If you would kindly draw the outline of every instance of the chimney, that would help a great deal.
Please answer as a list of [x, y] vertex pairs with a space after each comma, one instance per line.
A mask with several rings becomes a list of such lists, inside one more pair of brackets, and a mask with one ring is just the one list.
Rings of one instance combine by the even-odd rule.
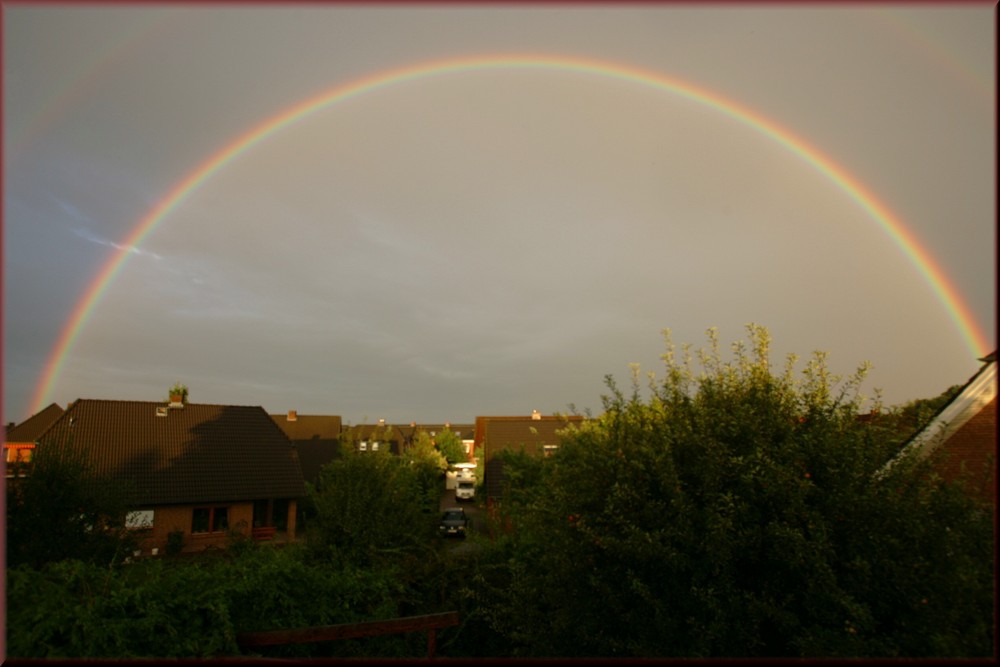
[[297, 421], [297, 411], [295, 410], [288, 410], [287, 416], [286, 420], [291, 422], [292, 421]]
[[531, 415], [531, 419], [534, 420], [541, 420], [541, 415], [537, 410], [533, 410]]

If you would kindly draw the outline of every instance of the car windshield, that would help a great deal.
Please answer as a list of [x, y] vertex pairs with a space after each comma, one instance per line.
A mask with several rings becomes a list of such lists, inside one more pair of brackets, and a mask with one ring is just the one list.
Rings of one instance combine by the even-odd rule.
[[473, 483], [469, 482], [462, 482], [460, 483], [459, 484], [459, 488], [471, 488], [473, 487]]
[[464, 518], [463, 512], [459, 511], [446, 511], [443, 516], [443, 520], [447, 521], [450, 520], [460, 520]]

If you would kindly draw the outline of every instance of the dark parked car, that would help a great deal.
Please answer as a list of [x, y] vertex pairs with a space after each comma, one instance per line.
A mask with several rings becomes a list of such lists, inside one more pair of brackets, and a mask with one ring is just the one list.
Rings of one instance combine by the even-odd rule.
[[443, 512], [439, 527], [439, 533], [443, 536], [452, 536], [465, 537], [469, 522], [465, 512], [464, 508], [451, 508]]

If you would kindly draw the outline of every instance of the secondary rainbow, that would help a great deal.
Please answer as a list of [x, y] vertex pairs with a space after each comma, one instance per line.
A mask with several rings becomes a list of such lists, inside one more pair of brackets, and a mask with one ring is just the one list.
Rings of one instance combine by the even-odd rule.
[[989, 350], [986, 338], [961, 296], [939, 265], [901, 221], [864, 186], [820, 151], [770, 120], [713, 92], [661, 74], [631, 66], [577, 57], [520, 54], [516, 55], [491, 55], [430, 61], [381, 72], [335, 87], [294, 105], [245, 132], [212, 155], [172, 188], [155, 207], [142, 218], [125, 239], [118, 243], [120, 248], [101, 269], [73, 310], [56, 343], [34, 395], [32, 414], [36, 413], [46, 405], [70, 350], [96, 304], [125, 264], [132, 248], [136, 247], [174, 210], [216, 173], [266, 139], [311, 113], [351, 99], [401, 82], [460, 73], [495, 70], [532, 70], [581, 73], [627, 81], [665, 91], [711, 108], [757, 131], [782, 145], [824, 175], [865, 210], [888, 236], [898, 244], [947, 310], [972, 353], [979, 357]]

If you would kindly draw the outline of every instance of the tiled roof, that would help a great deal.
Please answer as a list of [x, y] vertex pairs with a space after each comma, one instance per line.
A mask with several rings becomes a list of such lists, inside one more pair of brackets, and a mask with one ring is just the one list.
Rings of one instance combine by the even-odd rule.
[[322, 440], [299, 441], [295, 443], [304, 481], [315, 484], [323, 466], [340, 457], [340, 445], [338, 441]]
[[270, 415], [274, 421], [292, 441], [301, 441], [318, 439], [323, 440], [339, 440], [342, 428], [342, 418], [337, 415], [297, 415], [291, 420], [287, 414]]
[[65, 412], [59, 405], [52, 403], [47, 407], [9, 430], [5, 435], [4, 442], [19, 443], [31, 443], [36, 442], [41, 434], [48, 428]]
[[93, 400], [81, 399], [73, 404], [41, 438], [38, 449], [63, 441], [87, 452], [95, 474], [131, 486], [136, 491], [135, 504], [141, 506], [281, 498], [299, 498], [306, 494], [295, 447], [262, 407], [193, 404], [167, 409], [164, 402]]
[[280, 414], [270, 416], [292, 441], [296, 448], [304, 480], [311, 483], [315, 483], [322, 467], [339, 456], [339, 440], [342, 428], [342, 417], [332, 415], [297, 415], [291, 420], [287, 414]]
[[377, 435], [381, 437], [388, 434], [389, 441], [399, 442], [403, 440], [403, 436], [398, 426], [390, 424], [361, 424], [343, 429], [348, 432], [360, 440], [366, 440], [371, 439]]
[[519, 449], [522, 445], [528, 453], [540, 453], [545, 445], [559, 445], [560, 439], [557, 432], [567, 428], [570, 423], [579, 423], [583, 421], [583, 416], [574, 415], [563, 417], [543, 417], [539, 418], [525, 417], [477, 417], [476, 436], [477, 451], [485, 451], [486, 460], [491, 459], [494, 453], [502, 449]]
[[412, 424], [398, 427], [401, 432], [409, 439], [415, 438], [416, 433], [420, 431], [435, 435], [447, 429], [454, 433], [461, 439], [472, 439], [474, 432], [474, 424], [458, 424], [450, 423], [430, 424]]

